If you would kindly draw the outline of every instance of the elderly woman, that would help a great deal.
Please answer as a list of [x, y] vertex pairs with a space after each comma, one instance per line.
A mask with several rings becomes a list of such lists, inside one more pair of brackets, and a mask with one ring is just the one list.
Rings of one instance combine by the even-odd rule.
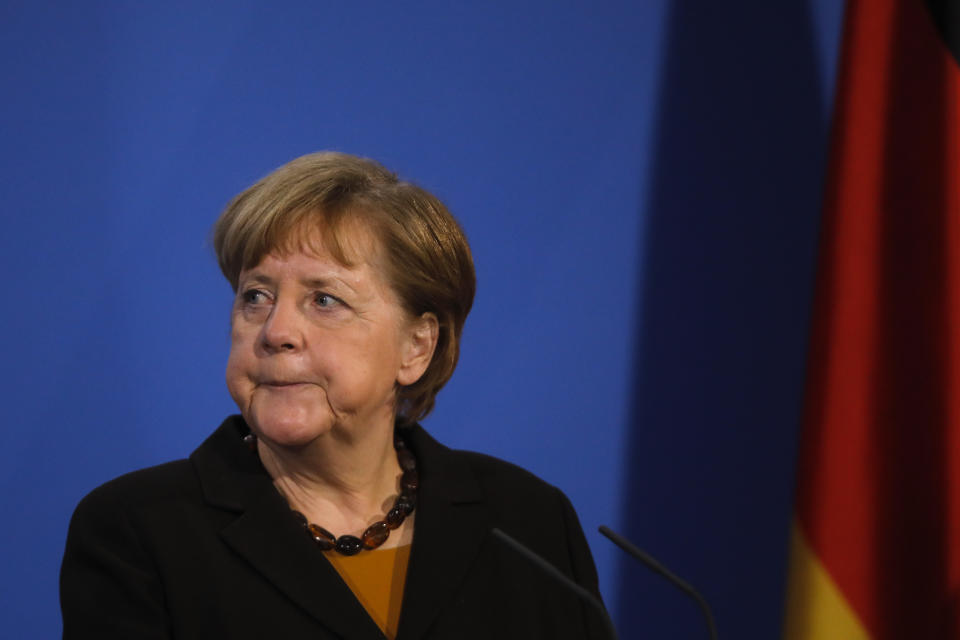
[[562, 493], [519, 468], [486, 456], [446, 449], [418, 426], [456, 366], [460, 336], [475, 293], [475, 276], [469, 247], [460, 226], [436, 198], [369, 160], [338, 153], [317, 153], [294, 160], [248, 188], [230, 203], [214, 227], [214, 245], [221, 269], [235, 292], [226, 383], [241, 413], [228, 419], [187, 459], [132, 473], [97, 488], [78, 505], [71, 524], [60, 578], [65, 638], [452, 638], [584, 638], [604, 635], [596, 613], [490, 534], [494, 526], [517, 538], [589, 591], [598, 593], [595, 568], [574, 511]]

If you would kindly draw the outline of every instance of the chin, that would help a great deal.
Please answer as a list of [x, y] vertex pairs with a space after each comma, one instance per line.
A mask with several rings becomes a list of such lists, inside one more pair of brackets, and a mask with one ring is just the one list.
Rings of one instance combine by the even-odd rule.
[[244, 417], [255, 434], [260, 438], [282, 447], [300, 447], [308, 445], [318, 437], [330, 431], [331, 421], [323, 419], [319, 416], [309, 416], [300, 411], [288, 410], [274, 411], [259, 409], [255, 406], [248, 412], [244, 412]]

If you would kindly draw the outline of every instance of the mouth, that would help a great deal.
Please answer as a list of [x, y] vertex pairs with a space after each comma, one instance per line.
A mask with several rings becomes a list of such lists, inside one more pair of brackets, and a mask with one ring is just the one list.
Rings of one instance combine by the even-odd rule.
[[299, 381], [287, 381], [269, 380], [260, 382], [259, 386], [263, 387], [281, 389], [293, 388], [306, 386], [310, 383]]

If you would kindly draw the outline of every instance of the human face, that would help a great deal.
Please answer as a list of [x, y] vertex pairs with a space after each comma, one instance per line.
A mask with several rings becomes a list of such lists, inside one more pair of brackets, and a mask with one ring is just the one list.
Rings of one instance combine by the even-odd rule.
[[318, 240], [301, 244], [312, 249], [288, 253], [271, 252], [257, 265], [241, 272], [232, 313], [231, 347], [226, 373], [227, 387], [249, 425], [259, 437], [279, 446], [303, 447], [326, 433], [338, 430], [351, 439], [378, 427], [392, 430], [395, 411], [395, 384], [412, 384], [425, 371], [435, 343], [424, 343], [423, 318], [411, 318], [403, 308], [376, 264], [377, 243], [365, 230], [355, 230], [347, 239], [368, 258], [348, 267], [338, 262]]

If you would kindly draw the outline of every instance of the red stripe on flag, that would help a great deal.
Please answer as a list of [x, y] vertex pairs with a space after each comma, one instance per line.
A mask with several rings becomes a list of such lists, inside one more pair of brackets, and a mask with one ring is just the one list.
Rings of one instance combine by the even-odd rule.
[[806, 411], [800, 452], [797, 517], [811, 547], [874, 638], [960, 638], [960, 404], [960, 230], [958, 202], [960, 74], [921, 0], [851, 0], [848, 5], [822, 232], [822, 243], [811, 342]]

